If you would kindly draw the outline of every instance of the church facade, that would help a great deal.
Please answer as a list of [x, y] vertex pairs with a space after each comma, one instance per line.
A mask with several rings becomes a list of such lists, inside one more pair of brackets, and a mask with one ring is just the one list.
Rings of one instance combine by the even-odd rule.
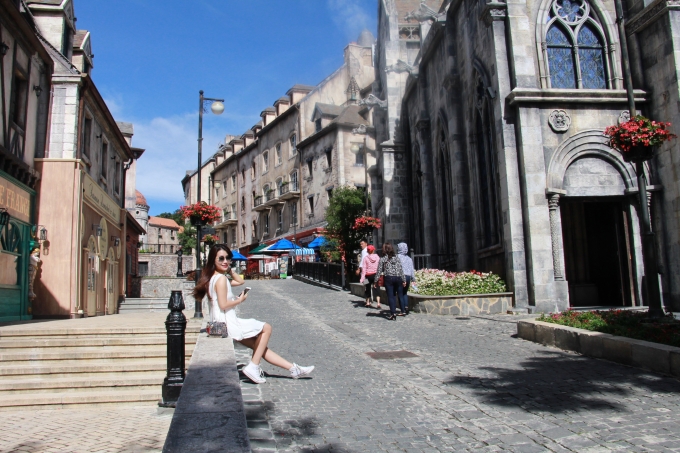
[[[646, 168], [650, 196], [646, 206], [639, 206], [636, 168], [608, 145], [603, 129], [629, 118], [622, 71], [623, 59], [614, 2], [595, 0], [544, 0], [515, 2], [455, 0], [419, 2], [380, 0], [377, 51], [374, 116], [379, 160], [371, 175], [383, 191], [378, 214], [385, 220], [381, 240], [408, 242], [417, 254], [431, 254], [438, 267], [458, 271], [474, 269], [499, 273], [515, 296], [516, 311], [545, 312], [583, 306], [645, 306], [644, 284], [660, 284], [665, 306], [680, 310], [679, 183], [677, 173], [677, 140], [662, 146]], [[678, 6], [672, 1], [624, 1], [629, 49], [637, 109], [656, 121], [671, 121], [676, 132], [679, 118], [677, 41]], [[650, 210], [657, 243], [658, 276], [644, 276], [640, 209]]]

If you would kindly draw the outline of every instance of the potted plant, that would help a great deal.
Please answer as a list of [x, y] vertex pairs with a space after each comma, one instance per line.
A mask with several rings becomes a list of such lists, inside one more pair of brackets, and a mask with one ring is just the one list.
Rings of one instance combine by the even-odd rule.
[[651, 120], [641, 115], [637, 115], [627, 121], [615, 126], [610, 126], [605, 129], [604, 134], [609, 137], [608, 145], [621, 152], [624, 161], [629, 162], [641, 162], [651, 159], [655, 150], [664, 142], [677, 137], [669, 131], [670, 123], [659, 122]]
[[200, 202], [187, 206], [180, 206], [180, 213], [183, 219], [189, 219], [191, 224], [195, 226], [208, 224], [217, 221], [221, 219], [221, 210], [218, 206], [210, 205], [204, 202]]

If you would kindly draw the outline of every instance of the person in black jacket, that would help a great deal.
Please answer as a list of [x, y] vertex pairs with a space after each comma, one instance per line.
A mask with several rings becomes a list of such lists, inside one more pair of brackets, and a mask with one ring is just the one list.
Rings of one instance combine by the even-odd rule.
[[376, 276], [384, 276], [384, 285], [387, 295], [390, 308], [390, 313], [389, 320], [396, 320], [396, 303], [395, 292], [400, 299], [402, 298], [406, 280], [400, 260], [395, 254], [393, 246], [389, 243], [385, 243], [382, 248], [383, 256], [380, 260]]

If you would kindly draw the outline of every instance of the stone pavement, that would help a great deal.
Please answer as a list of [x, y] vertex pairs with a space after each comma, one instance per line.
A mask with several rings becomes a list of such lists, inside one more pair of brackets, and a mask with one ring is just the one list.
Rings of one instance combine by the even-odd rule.
[[[375, 309], [364, 308], [361, 300], [346, 293], [325, 290], [294, 280], [248, 281], [253, 290], [241, 309], [240, 317], [253, 317], [273, 324], [274, 331], [270, 346], [289, 360], [317, 367], [310, 379], [291, 380], [286, 372], [264, 363], [268, 383], [258, 386], [241, 379], [253, 451], [414, 452], [459, 451], [576, 452], [623, 451], [680, 451], [680, 383], [675, 379], [542, 346], [515, 338], [517, 316], [454, 317], [416, 314], [388, 321]], [[410, 358], [375, 360], [367, 352], [407, 350], [418, 356]], [[236, 349], [241, 365], [247, 361], [244, 351]]]
[[29, 411], [0, 412], [0, 423], [3, 433], [0, 437], [0, 452], [7, 453], [89, 453], [93, 452], [122, 453], [134, 453], [161, 452], [173, 414], [173, 409], [163, 409], [148, 405], [138, 407], [132, 406]]

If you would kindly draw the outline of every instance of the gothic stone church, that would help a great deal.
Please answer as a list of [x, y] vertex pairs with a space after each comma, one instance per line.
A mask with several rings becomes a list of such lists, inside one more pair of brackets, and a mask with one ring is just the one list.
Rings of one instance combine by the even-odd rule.
[[[623, 84], [622, 55], [613, 0], [518, 0], [510, 1], [458, 0], [436, 1], [380, 0], [374, 95], [388, 104], [373, 110], [380, 161], [372, 173], [382, 191], [376, 212], [387, 221], [380, 240], [406, 241], [418, 253], [440, 254], [439, 266], [453, 270], [474, 269], [499, 273], [514, 293], [516, 307], [538, 313], [582, 306], [645, 306], [643, 285], [659, 281], [665, 306], [680, 311], [680, 141], [670, 142], [659, 149], [647, 168], [650, 198], [647, 207], [638, 205], [635, 165], [623, 161], [619, 152], [607, 146], [603, 130], [629, 117]], [[680, 3], [676, 0], [623, 0], [637, 109], [648, 118], [673, 123], [672, 130], [680, 135], [679, 63], [680, 55]], [[656, 239], [660, 276], [645, 277], [642, 258], [640, 209], [650, 209]]]

